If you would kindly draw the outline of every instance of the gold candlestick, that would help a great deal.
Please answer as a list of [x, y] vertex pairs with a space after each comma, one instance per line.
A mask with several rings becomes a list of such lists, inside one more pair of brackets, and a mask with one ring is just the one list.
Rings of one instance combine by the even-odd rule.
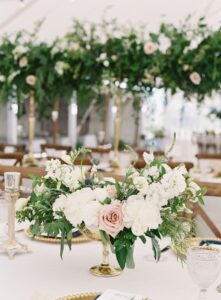
[[29, 151], [28, 156], [25, 160], [25, 165], [31, 165], [36, 164], [36, 161], [33, 156], [33, 144], [35, 129], [35, 104], [34, 91], [32, 91], [30, 92], [29, 105], [29, 119], [28, 117], [29, 123]]
[[120, 167], [119, 160], [119, 145], [121, 133], [121, 92], [119, 88], [116, 92], [115, 100], [116, 112], [114, 122], [114, 161], [112, 162], [112, 166], [118, 168]]
[[19, 192], [5, 192], [5, 197], [8, 202], [8, 239], [5, 241], [3, 243], [0, 247], [1, 250], [7, 252], [9, 256], [10, 259], [12, 259], [16, 253], [23, 252], [27, 253], [29, 252], [27, 246], [20, 243], [16, 240], [15, 235], [15, 204], [19, 196]]

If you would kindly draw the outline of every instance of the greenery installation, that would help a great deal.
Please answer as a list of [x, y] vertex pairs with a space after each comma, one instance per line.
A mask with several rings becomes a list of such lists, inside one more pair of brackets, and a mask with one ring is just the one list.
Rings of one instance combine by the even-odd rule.
[[143, 28], [137, 30], [120, 26], [115, 22], [108, 22], [104, 21], [100, 24], [89, 24], [75, 21], [71, 30], [63, 37], [49, 44], [44, 42], [38, 42], [38, 28], [32, 33], [20, 32], [13, 36], [6, 36], [2, 38], [0, 45], [0, 102], [6, 102], [13, 96], [18, 102], [20, 109], [33, 90], [40, 115], [51, 110], [56, 99], [70, 99], [73, 91], [77, 91], [78, 97], [78, 105], [80, 109], [86, 107], [91, 100], [95, 98], [103, 102], [101, 95], [107, 92], [115, 94], [119, 91], [134, 94], [133, 99], [139, 99], [136, 94], [151, 93], [154, 88], [163, 88], [173, 93], [181, 90], [187, 99], [193, 96], [201, 102], [206, 95], [210, 96], [212, 92], [220, 90], [221, 76], [221, 30], [213, 31], [206, 25], [205, 21], [202, 17], [193, 29], [187, 21], [179, 27], [163, 23], [157, 33], [151, 32], [146, 35], [147, 30]]

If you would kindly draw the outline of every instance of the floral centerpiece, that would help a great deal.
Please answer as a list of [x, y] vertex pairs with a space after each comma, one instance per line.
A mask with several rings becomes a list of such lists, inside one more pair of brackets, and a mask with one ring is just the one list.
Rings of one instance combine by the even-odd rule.
[[93, 274], [111, 276], [119, 274], [119, 269], [110, 267], [108, 261], [108, 246], [110, 245], [112, 250], [115, 254], [121, 269], [134, 267], [133, 253], [135, 243], [139, 238], [144, 244], [147, 239], [151, 239], [156, 260], [160, 258], [160, 250], [158, 239], [169, 236], [174, 243], [181, 241], [189, 234], [191, 226], [181, 215], [182, 211], [188, 210], [188, 202], [203, 202], [203, 191], [191, 180], [184, 165], [171, 169], [167, 163], [167, 157], [154, 157], [152, 153], [144, 153], [143, 157], [146, 163], [143, 169], [137, 170], [131, 165], [120, 182], [110, 178], [104, 178], [97, 173], [94, 165], [89, 177], [85, 177], [81, 167], [75, 166], [74, 162], [79, 154], [86, 151], [82, 149], [74, 152], [69, 156], [63, 157], [64, 164], [57, 160], [52, 160], [48, 162], [45, 176], [35, 180], [32, 194], [27, 201], [22, 200], [18, 201], [18, 207], [17, 216], [20, 221], [28, 220], [32, 222], [31, 229], [34, 236], [39, 234], [43, 231], [50, 235], [61, 235], [61, 253], [62, 255], [65, 239], [71, 249], [72, 230], [78, 230], [92, 237], [97, 237], [99, 233], [104, 246], [104, 260], [102, 265], [92, 268]]

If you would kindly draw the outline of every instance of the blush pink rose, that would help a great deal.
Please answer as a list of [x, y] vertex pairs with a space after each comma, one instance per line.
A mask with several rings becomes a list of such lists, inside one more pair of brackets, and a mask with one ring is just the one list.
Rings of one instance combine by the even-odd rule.
[[112, 204], [108, 205], [105, 205], [101, 208], [99, 218], [99, 227], [100, 229], [105, 231], [108, 234], [115, 238], [118, 233], [124, 228], [123, 217], [122, 208], [121, 204]]

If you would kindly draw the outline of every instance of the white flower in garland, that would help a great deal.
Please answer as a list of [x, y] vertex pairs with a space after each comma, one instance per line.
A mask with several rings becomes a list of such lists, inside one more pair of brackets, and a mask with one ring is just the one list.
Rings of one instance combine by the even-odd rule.
[[29, 51], [28, 47], [21, 45], [20, 45], [16, 47], [12, 52], [13, 55], [15, 59], [16, 59]]
[[26, 78], [26, 83], [31, 86], [34, 86], [37, 80], [36, 76], [32, 75], [28, 75]]
[[193, 72], [189, 75], [191, 76], [189, 77], [193, 84], [198, 85], [200, 85], [201, 81], [201, 77], [199, 73], [197, 72]]
[[187, 64], [186, 63], [183, 67], [184, 72], [185, 71], [188, 71], [190, 68], [191, 67]]
[[4, 75], [0, 74], [0, 82], [5, 82], [6, 81], [6, 77]]
[[65, 70], [67, 70], [69, 67], [70, 66], [66, 63], [62, 61], [57, 61], [59, 62], [56, 62], [55, 66], [55, 70], [59, 76], [62, 76], [64, 74]]
[[144, 46], [144, 50], [145, 54], [150, 55], [154, 53], [158, 49], [158, 45], [155, 43], [151, 41], [147, 41]]
[[19, 61], [19, 67], [22, 68], [26, 67], [28, 64], [28, 59], [26, 57], [22, 57]]
[[98, 59], [99, 61], [103, 61], [106, 60], [107, 56], [107, 53], [101, 53]]
[[12, 72], [8, 77], [7, 81], [10, 83], [12, 82], [15, 77], [19, 74], [20, 74], [20, 71], [14, 71], [16, 72]]
[[103, 63], [104, 66], [107, 67], [108, 67], [110, 63], [109, 62], [108, 60], [105, 60]]

